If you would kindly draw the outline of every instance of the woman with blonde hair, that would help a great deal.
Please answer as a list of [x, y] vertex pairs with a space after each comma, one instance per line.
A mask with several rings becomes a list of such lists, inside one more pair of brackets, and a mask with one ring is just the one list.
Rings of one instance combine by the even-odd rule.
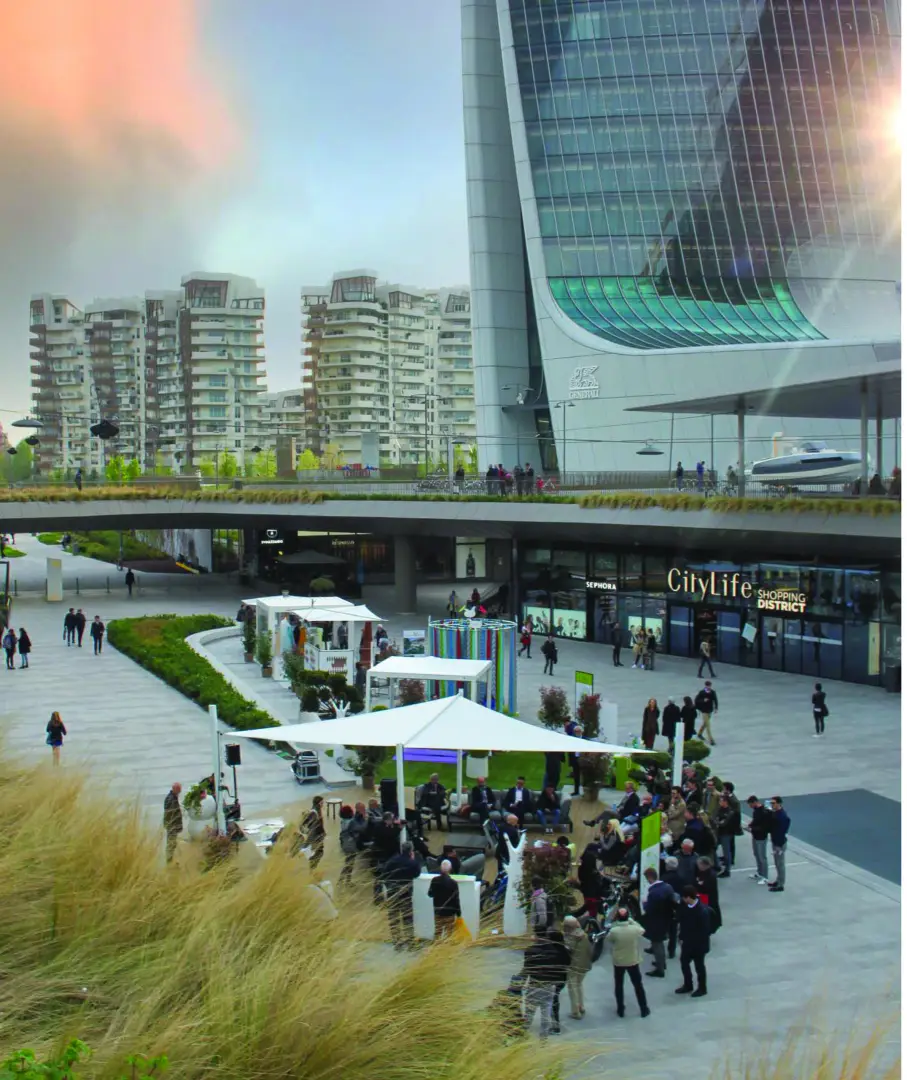
[[58, 711], [54, 711], [51, 716], [46, 728], [47, 737], [45, 742], [52, 748], [53, 762], [55, 766], [59, 764], [60, 758], [60, 749], [63, 744], [63, 739], [67, 734], [67, 730]]
[[607, 822], [604, 830], [600, 847], [601, 853], [601, 860], [604, 866], [616, 866], [622, 859], [626, 851], [626, 844], [623, 831], [617, 818], [612, 818]]

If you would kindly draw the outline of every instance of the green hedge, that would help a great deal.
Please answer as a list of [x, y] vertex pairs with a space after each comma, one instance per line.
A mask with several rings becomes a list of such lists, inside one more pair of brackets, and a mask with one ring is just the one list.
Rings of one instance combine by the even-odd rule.
[[45, 532], [37, 534], [37, 538], [40, 543], [47, 545], [60, 545], [64, 534], [61, 532]]
[[[359, 494], [355, 492], [317, 491], [302, 487], [233, 489], [195, 488], [162, 485], [140, 487], [118, 486], [93, 487], [80, 492], [70, 487], [20, 487], [0, 490], [0, 503], [73, 503], [107, 501], [170, 501], [216, 503], [287, 505], [315, 505], [330, 501], [484, 502], [501, 503], [501, 497], [478, 494], [463, 495], [438, 493], [414, 494]], [[671, 511], [708, 511], [712, 513], [777, 513], [848, 514], [887, 516], [900, 514], [900, 498], [737, 498], [668, 492], [653, 494], [634, 492], [615, 492], [578, 495], [556, 494], [509, 496], [506, 501], [573, 504], [590, 509], [639, 509], [658, 508]]]
[[112, 620], [107, 627], [108, 640], [111, 645], [191, 700], [204, 707], [216, 704], [219, 718], [227, 725], [238, 730], [276, 727], [280, 722], [244, 697], [205, 660], [191, 649], [184, 638], [203, 631], [234, 626], [233, 621], [214, 615], [195, 615], [191, 616], [159, 615], [139, 618]]

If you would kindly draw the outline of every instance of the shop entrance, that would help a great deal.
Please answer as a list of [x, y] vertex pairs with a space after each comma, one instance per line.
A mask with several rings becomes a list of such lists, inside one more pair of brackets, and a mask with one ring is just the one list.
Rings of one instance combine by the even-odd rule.
[[693, 610], [693, 643], [692, 656], [698, 656], [702, 641], [707, 640], [711, 648], [711, 653], [713, 660], [718, 659], [719, 650], [718, 645], [718, 614], [714, 609], [704, 605], [697, 605]]

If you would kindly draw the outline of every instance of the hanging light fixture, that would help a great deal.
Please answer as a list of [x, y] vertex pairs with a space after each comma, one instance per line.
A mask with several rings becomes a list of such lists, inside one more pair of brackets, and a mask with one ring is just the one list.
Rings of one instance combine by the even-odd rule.
[[26, 438], [25, 441], [28, 445], [33, 447], [39, 444], [40, 440], [35, 434]]
[[645, 445], [635, 453], [639, 456], [662, 456], [664, 451], [654, 446], [651, 440], [646, 440]]

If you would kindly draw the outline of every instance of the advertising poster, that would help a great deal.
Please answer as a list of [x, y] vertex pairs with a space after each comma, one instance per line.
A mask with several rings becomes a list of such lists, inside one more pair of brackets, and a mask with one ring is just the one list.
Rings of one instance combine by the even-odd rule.
[[457, 538], [456, 547], [456, 579], [469, 581], [484, 579], [486, 575], [486, 543], [483, 538], [469, 539]]
[[538, 607], [524, 604], [523, 611], [524, 622], [530, 620], [533, 634], [548, 634], [550, 631], [550, 609], [547, 607]]
[[618, 733], [618, 707], [616, 703], [602, 700], [600, 704], [599, 731], [599, 741], [614, 745], [619, 744]]
[[554, 632], [557, 636], [581, 640], [586, 640], [586, 624], [587, 620], [585, 610], [553, 608], [553, 618]]
[[651, 867], [658, 875], [660, 868], [660, 861], [662, 826], [662, 814], [659, 810], [647, 815], [642, 821], [640, 839], [640, 863], [639, 867], [640, 901], [644, 906], [647, 895], [648, 884], [644, 876], [646, 870]]
[[580, 700], [585, 695], [593, 695], [594, 679], [592, 674], [587, 672], [575, 671], [575, 695], [574, 714], [578, 716]]
[[402, 635], [404, 656], [424, 656], [426, 649], [426, 630], [404, 630]]

